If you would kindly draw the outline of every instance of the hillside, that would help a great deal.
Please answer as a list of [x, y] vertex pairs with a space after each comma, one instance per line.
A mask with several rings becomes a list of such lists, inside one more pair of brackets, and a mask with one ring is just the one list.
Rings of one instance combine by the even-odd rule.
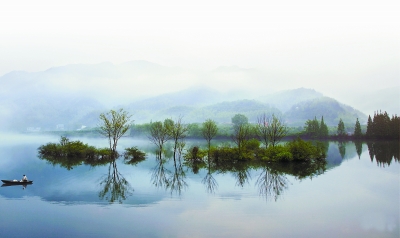
[[349, 106], [340, 103], [334, 99], [327, 97], [318, 98], [301, 102], [294, 105], [283, 115], [288, 124], [295, 125], [304, 125], [304, 122], [309, 119], [312, 120], [315, 116], [319, 121], [323, 115], [325, 123], [329, 126], [335, 126], [338, 124], [340, 117], [346, 124], [354, 124], [358, 117], [361, 124], [366, 124], [367, 116], [361, 112]]
[[222, 123], [229, 123], [232, 117], [238, 113], [246, 115], [250, 122], [256, 122], [257, 117], [265, 113], [279, 115], [291, 125], [303, 125], [305, 120], [323, 115], [327, 124], [336, 125], [339, 118], [353, 124], [358, 116], [361, 123], [365, 122], [366, 116], [359, 111], [332, 98], [325, 98], [322, 93], [312, 89], [298, 88], [270, 93], [273, 89], [260, 71], [235, 67], [222, 67], [209, 71], [188, 70], [176, 67], [167, 67], [145, 61], [132, 61], [122, 64], [116, 65], [109, 63], [104, 63], [89, 65], [79, 64], [56, 67], [40, 72], [28, 72], [14, 71], [0, 77], [0, 116], [2, 120], [0, 130], [25, 131], [29, 128], [40, 128], [44, 130], [53, 130], [62, 124], [64, 129], [72, 130], [79, 129], [84, 125], [90, 127], [96, 126], [98, 122], [98, 115], [111, 109], [123, 108], [131, 113], [136, 123], [146, 123], [152, 120], [160, 120], [182, 116], [185, 122], [201, 122], [210, 118]]

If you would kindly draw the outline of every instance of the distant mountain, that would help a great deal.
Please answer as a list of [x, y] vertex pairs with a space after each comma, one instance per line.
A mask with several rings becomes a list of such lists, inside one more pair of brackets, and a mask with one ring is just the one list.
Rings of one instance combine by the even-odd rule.
[[99, 114], [113, 108], [123, 108], [133, 114], [134, 123], [144, 123], [182, 116], [185, 122], [202, 122], [209, 118], [213, 119], [219, 122], [229, 123], [234, 115], [238, 113], [246, 115], [251, 122], [255, 122], [258, 116], [264, 113], [282, 116], [289, 124], [298, 125], [303, 125], [305, 120], [323, 115], [326, 122], [333, 125], [337, 125], [337, 120], [341, 118], [349, 123], [355, 123], [355, 118], [359, 118], [362, 124], [365, 120], [365, 115], [347, 105], [342, 104], [331, 98], [327, 98], [313, 89], [300, 88], [270, 93], [274, 89], [270, 86], [273, 79], [266, 79], [263, 73], [255, 69], [245, 69], [238, 67], [222, 67], [209, 71], [202, 71], [190, 70], [177, 67], [168, 67], [145, 61], [133, 61], [122, 64], [102, 63], [93, 65], [77, 64], [51, 68], [45, 71], [32, 73], [17, 71], [11, 72], [0, 77], [0, 117], [3, 121], [0, 125], [1, 130], [9, 129], [22, 131], [28, 128], [38, 128], [52, 130], [63, 124], [65, 129], [75, 130], [84, 125], [89, 126], [97, 126]]
[[286, 90], [274, 93], [258, 98], [261, 101], [272, 105], [278, 108], [283, 112], [285, 112], [289, 110], [294, 104], [305, 101], [318, 98], [323, 97], [323, 94], [314, 90], [315, 89], [297, 88], [299, 89]]
[[329, 126], [336, 126], [338, 123], [340, 118], [346, 123], [354, 125], [358, 117], [361, 124], [366, 124], [367, 116], [363, 113], [349, 106], [340, 103], [334, 99], [327, 97], [321, 97], [319, 98], [313, 99], [306, 101], [300, 102], [292, 106], [290, 110], [289, 110], [283, 115], [288, 124], [295, 125], [304, 125], [305, 120], [312, 120], [315, 116], [319, 121], [323, 115], [325, 123]]

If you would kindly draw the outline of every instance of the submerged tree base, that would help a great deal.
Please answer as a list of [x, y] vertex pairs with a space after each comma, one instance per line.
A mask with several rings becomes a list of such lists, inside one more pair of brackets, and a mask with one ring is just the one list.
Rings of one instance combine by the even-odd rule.
[[248, 143], [241, 148], [225, 146], [219, 147], [212, 147], [208, 154], [207, 151], [199, 149], [198, 147], [194, 147], [185, 154], [185, 159], [190, 160], [198, 160], [207, 158], [215, 162], [222, 161], [241, 161], [256, 160], [271, 162], [295, 161], [298, 162], [310, 162], [323, 160], [326, 156], [327, 147], [322, 143], [318, 142], [314, 143], [297, 138], [282, 145], [270, 146], [267, 148], [260, 148], [259, 143]]
[[[111, 162], [116, 160], [120, 155], [116, 152], [109, 148], [98, 148], [91, 146], [80, 141], [70, 141], [65, 137], [61, 137], [60, 143], [48, 143], [39, 147], [38, 150], [39, 158], [46, 160], [54, 165], [58, 164], [62, 167], [64, 167], [69, 170], [76, 166], [84, 164], [92, 166], [105, 165]], [[127, 164], [135, 164], [145, 159], [145, 153], [140, 151], [135, 147], [127, 148], [124, 154], [125, 159]]]

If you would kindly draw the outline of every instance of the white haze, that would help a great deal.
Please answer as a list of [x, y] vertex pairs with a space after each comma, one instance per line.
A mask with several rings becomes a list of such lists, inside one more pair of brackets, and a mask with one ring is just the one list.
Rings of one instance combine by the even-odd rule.
[[[225, 91], [245, 89], [256, 94], [300, 87], [311, 88], [354, 107], [365, 107], [365, 100], [379, 101], [386, 96], [374, 92], [400, 86], [400, 49], [399, 42], [400, 22], [398, 1], [335, 1], [328, 5], [315, 1], [290, 1], [283, 1], [278, 5], [255, 1], [206, 1], [190, 4], [185, 1], [148, 1], [138, 4], [126, 1], [113, 1], [112, 5], [107, 1], [9, 1], [0, 3], [0, 76], [15, 70], [34, 72], [43, 71], [49, 68], [72, 64], [97, 64], [103, 62], [110, 62], [115, 65], [134, 60], [144, 60], [173, 68], [181, 68], [180, 75], [154, 75], [136, 79], [119, 78], [112, 84], [99, 78], [93, 81], [82, 78], [69, 78], [69, 84], [64, 86], [78, 90], [94, 84], [100, 88], [108, 88], [115, 98], [123, 98], [134, 93], [137, 97], [175, 91], [196, 85], [204, 85]], [[397, 105], [392, 113], [399, 113], [400, 92], [389, 102]], [[385, 110], [385, 104], [376, 109]], [[365, 108], [364, 113], [373, 113]], [[235, 71], [235, 66], [242, 70]]]

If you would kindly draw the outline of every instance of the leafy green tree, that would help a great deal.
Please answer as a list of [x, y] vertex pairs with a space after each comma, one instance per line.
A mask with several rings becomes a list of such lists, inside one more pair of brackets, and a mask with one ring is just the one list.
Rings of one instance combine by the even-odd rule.
[[235, 144], [237, 145], [239, 153], [239, 157], [241, 158], [242, 153], [242, 149], [246, 146], [246, 142], [250, 139], [251, 133], [251, 128], [249, 124], [240, 124], [234, 127], [234, 132], [232, 136], [232, 138]]
[[362, 137], [362, 133], [360, 123], [358, 119], [358, 117], [355, 124], [354, 135], [355, 136], [353, 137], [358, 138]]
[[110, 150], [115, 154], [118, 141], [128, 130], [130, 127], [130, 119], [131, 115], [127, 112], [122, 109], [117, 110], [119, 111], [111, 110], [106, 113], [101, 113], [99, 117], [101, 122], [99, 128], [100, 128], [99, 132], [104, 136], [108, 137]]
[[341, 118], [340, 118], [337, 129], [337, 135], [341, 137], [345, 136], [346, 134], [345, 127], [343, 122]]
[[322, 115], [320, 126], [319, 129], [319, 136], [323, 138], [329, 137], [328, 136], [328, 128], [324, 121], [324, 119]]
[[152, 142], [158, 147], [158, 151], [160, 154], [161, 155], [163, 148], [164, 143], [168, 141], [170, 138], [167, 128], [162, 122], [158, 121], [156, 122], [151, 122], [150, 125], [150, 134], [149, 138], [151, 142]]
[[248, 124], [248, 119], [245, 115], [241, 114], [236, 114], [231, 120], [234, 126], [234, 127], [238, 127], [239, 125], [243, 125]]
[[202, 132], [203, 136], [206, 140], [208, 145], [208, 150], [210, 151], [211, 144], [211, 140], [215, 137], [218, 131], [218, 128], [214, 120], [208, 119], [203, 123]]
[[[185, 138], [189, 129], [188, 126], [182, 123], [182, 117], [179, 117], [174, 123], [173, 121], [166, 120], [164, 123], [167, 129], [168, 133], [168, 134], [173, 141], [174, 141], [173, 150], [174, 160], [176, 157], [176, 152], [179, 151], [181, 152], [185, 144], [184, 141]], [[172, 121], [172, 124], [171, 125], [171, 121]]]
[[287, 135], [288, 129], [286, 125], [284, 124], [282, 119], [277, 117], [274, 115], [272, 115], [272, 118], [268, 126], [268, 139], [270, 143], [272, 146], [273, 147], [278, 144], [281, 139]]
[[312, 120], [307, 120], [305, 124], [306, 124], [305, 129], [305, 134], [313, 138], [317, 138], [319, 136], [320, 132], [319, 123], [315, 116], [315, 118]]

